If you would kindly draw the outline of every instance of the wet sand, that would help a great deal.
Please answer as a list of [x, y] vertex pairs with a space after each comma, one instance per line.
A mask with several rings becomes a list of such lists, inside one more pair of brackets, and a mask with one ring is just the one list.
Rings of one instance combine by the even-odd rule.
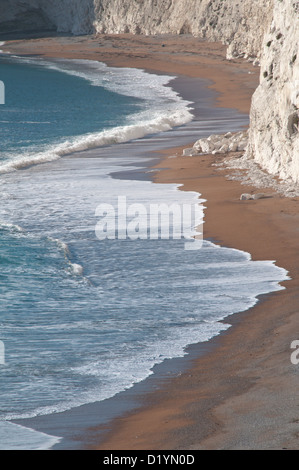
[[[164, 382], [159, 390], [144, 395], [143, 407], [135, 412], [119, 416], [109, 426], [106, 438], [91, 448], [112, 450], [117, 449], [263, 449], [298, 448], [299, 421], [297, 392], [299, 367], [290, 362], [291, 342], [299, 338], [297, 313], [299, 273], [298, 226], [298, 198], [285, 198], [267, 189], [248, 187], [226, 178], [229, 172], [213, 165], [223, 157], [208, 155], [182, 158], [182, 148], [172, 148], [157, 154], [162, 158], [156, 167], [162, 170], [153, 174], [155, 183], [182, 183], [181, 190], [197, 190], [206, 201], [204, 237], [222, 245], [250, 252], [254, 260], [275, 260], [277, 265], [288, 270], [292, 280], [284, 282], [285, 290], [264, 296], [254, 308], [225, 320], [233, 325], [229, 330], [210, 341], [205, 353], [194, 359], [191, 367], [181, 375]], [[92, 38], [53, 38], [11, 42], [1, 48], [20, 54], [33, 54], [69, 58], [87, 58], [101, 61], [114, 66], [139, 67], [152, 71], [207, 79], [212, 81], [211, 88], [219, 93], [216, 106], [234, 108], [248, 114], [252, 93], [257, 85], [259, 69], [243, 61], [228, 62], [225, 58], [225, 47], [220, 44], [209, 44], [188, 36], [166, 37], [135, 37], [124, 35]], [[266, 192], [270, 197], [253, 201], [240, 201], [241, 192]]]

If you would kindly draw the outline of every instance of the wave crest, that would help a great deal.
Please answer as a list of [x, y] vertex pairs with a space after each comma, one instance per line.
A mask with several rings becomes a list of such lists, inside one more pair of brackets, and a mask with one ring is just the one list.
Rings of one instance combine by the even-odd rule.
[[7, 173], [34, 165], [50, 162], [70, 154], [100, 147], [127, 142], [145, 137], [146, 135], [155, 134], [168, 131], [175, 127], [183, 125], [192, 120], [193, 116], [190, 110], [186, 108], [182, 108], [171, 112], [167, 115], [160, 115], [151, 120], [147, 120], [134, 124], [116, 127], [111, 129], [102, 131], [98, 133], [93, 133], [78, 137], [61, 143], [46, 149], [44, 151], [31, 154], [20, 155], [17, 159], [0, 164], [0, 173]]

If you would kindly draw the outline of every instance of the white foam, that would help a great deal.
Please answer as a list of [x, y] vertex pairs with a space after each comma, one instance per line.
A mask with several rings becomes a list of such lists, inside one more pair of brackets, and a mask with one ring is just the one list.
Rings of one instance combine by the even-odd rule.
[[82, 275], [83, 273], [83, 267], [80, 265], [76, 263], [70, 263], [71, 270], [74, 275]]
[[111, 91], [128, 96], [137, 98], [146, 99], [161, 105], [164, 107], [165, 101], [181, 103], [182, 107], [190, 105], [192, 103], [182, 99], [178, 93], [174, 91], [171, 87], [167, 86], [174, 77], [169, 75], [158, 75], [149, 73], [142, 69], [120, 67], [112, 67], [108, 66], [104, 63], [92, 60], [74, 59], [62, 59], [48, 60], [32, 58], [18, 58], [25, 63], [38, 63], [50, 69], [62, 72], [88, 80], [93, 86], [101, 86]]
[[56, 239], [51, 237], [47, 237], [49, 241], [51, 241], [57, 244], [58, 248], [62, 250], [65, 258], [69, 266], [69, 271], [70, 273], [76, 275], [74, 276], [79, 276], [83, 275], [83, 266], [77, 263], [72, 263], [70, 259], [71, 254], [70, 253], [69, 249], [68, 244], [59, 239]]
[[51, 448], [56, 444], [61, 441], [61, 437], [56, 437], [45, 434], [26, 427], [21, 426], [7, 421], [0, 421], [0, 450], [47, 450]]
[[60, 250], [61, 249], [63, 252], [65, 257], [68, 258], [70, 254], [69, 252], [69, 248], [67, 244], [61, 240], [56, 238], [48, 237], [48, 240], [52, 242], [56, 243]]
[[186, 347], [190, 342], [192, 336], [192, 343], [205, 342], [229, 328], [228, 324], [213, 322], [201, 322], [201, 328], [196, 328], [192, 318], [189, 327], [176, 330], [175, 334], [161, 342], [153, 343], [145, 341], [143, 351], [128, 350], [128, 355], [125, 357], [119, 357], [117, 352], [111, 351], [110, 358], [104, 360], [89, 361], [84, 365], [70, 369], [71, 372], [87, 377], [97, 377], [101, 386], [97, 386], [85, 392], [77, 393], [73, 399], [62, 401], [50, 406], [37, 407], [34, 411], [8, 414], [5, 418], [11, 420], [28, 418], [29, 419], [38, 416], [43, 416], [55, 413], [60, 413], [87, 403], [92, 403], [104, 400], [112, 397], [121, 392], [130, 388], [153, 374], [153, 367], [161, 363], [166, 359], [170, 359], [174, 357], [183, 357], [187, 354]]
[[0, 220], [0, 229], [5, 230], [12, 232], [23, 232], [23, 228], [18, 225], [15, 224], [2, 222]]
[[31, 165], [44, 163], [54, 161], [69, 154], [99, 147], [122, 143], [141, 138], [147, 135], [171, 130], [174, 127], [182, 125], [190, 121], [191, 117], [189, 110], [174, 111], [170, 114], [166, 116], [158, 116], [154, 119], [130, 125], [117, 127], [110, 130], [105, 130], [98, 133], [92, 133], [60, 143], [61, 144], [46, 147], [40, 152], [34, 154], [30, 153], [19, 155], [15, 160], [9, 161], [0, 165], [0, 173], [6, 173], [27, 167]]

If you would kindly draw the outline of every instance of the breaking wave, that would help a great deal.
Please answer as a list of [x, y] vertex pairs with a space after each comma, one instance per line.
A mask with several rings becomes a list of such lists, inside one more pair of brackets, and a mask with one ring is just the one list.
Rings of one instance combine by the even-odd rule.
[[3, 162], [0, 166], [0, 173], [6, 173], [28, 167], [29, 166], [53, 161], [70, 154], [105, 146], [127, 142], [141, 138], [151, 134], [168, 131], [177, 126], [185, 124], [192, 120], [192, 113], [187, 109], [181, 109], [166, 116], [159, 116], [151, 120], [129, 125], [117, 127], [109, 130], [105, 130], [98, 133], [93, 133], [78, 137], [47, 148], [40, 152], [34, 153], [29, 153], [22, 154], [13, 160]]
[[23, 58], [19, 57], [16, 61], [28, 65], [34, 65], [54, 71], [84, 79], [92, 85], [120, 95], [131, 97], [142, 101], [142, 108], [127, 116], [124, 121], [111, 127], [104, 126], [97, 131], [93, 130], [88, 133], [84, 132], [80, 135], [71, 136], [67, 133], [58, 140], [46, 143], [40, 143], [11, 152], [6, 155], [6, 151], [2, 152], [2, 160], [0, 164], [0, 173], [7, 173], [34, 165], [53, 161], [70, 154], [106, 146], [119, 144], [142, 138], [149, 135], [165, 132], [192, 121], [193, 116], [190, 102], [182, 99], [180, 95], [173, 90], [169, 84], [174, 77], [152, 74], [140, 69], [121, 68], [109, 67], [100, 62], [85, 60], [41, 60], [34, 58]]

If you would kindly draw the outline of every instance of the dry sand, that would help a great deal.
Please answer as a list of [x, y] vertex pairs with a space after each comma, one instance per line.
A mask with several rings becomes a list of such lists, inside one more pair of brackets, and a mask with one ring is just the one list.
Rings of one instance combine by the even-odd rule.
[[[284, 198], [260, 187], [257, 192], [266, 192], [272, 197], [251, 201], [239, 201], [242, 192], [254, 192], [255, 188], [246, 186], [226, 178], [228, 171], [212, 165], [223, 157], [208, 155], [182, 158], [182, 148], [165, 151], [163, 158], [157, 167], [164, 170], [155, 173], [155, 182], [183, 183], [181, 190], [197, 190], [206, 201], [204, 236], [220, 244], [249, 252], [254, 260], [275, 260], [277, 265], [287, 269], [292, 279], [284, 283], [285, 290], [262, 297], [254, 308], [226, 319], [233, 326], [203, 347], [203, 353], [194, 361], [191, 369], [164, 384], [160, 390], [144, 396], [144, 408], [112, 421], [105, 439], [96, 447], [100, 449], [143, 449], [147, 450], [172, 449], [298, 449], [299, 422], [298, 401], [299, 367], [290, 362], [291, 342], [299, 338], [298, 302], [299, 266], [299, 198]], [[207, 43], [188, 36], [149, 37], [123, 35], [73, 38], [63, 37], [10, 42], [1, 48], [20, 54], [35, 54], [55, 57], [86, 58], [102, 61], [115, 66], [140, 67], [151, 71], [205, 78], [212, 81], [211, 87], [219, 93], [217, 105], [236, 108], [245, 113], [249, 111], [251, 95], [257, 85], [259, 72], [258, 68], [239, 60], [228, 62], [225, 58], [225, 47], [218, 43]], [[178, 158], [167, 158], [174, 155]]]

